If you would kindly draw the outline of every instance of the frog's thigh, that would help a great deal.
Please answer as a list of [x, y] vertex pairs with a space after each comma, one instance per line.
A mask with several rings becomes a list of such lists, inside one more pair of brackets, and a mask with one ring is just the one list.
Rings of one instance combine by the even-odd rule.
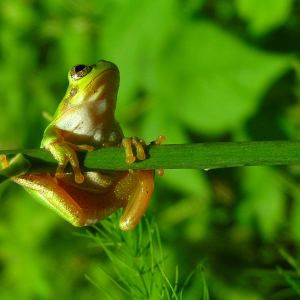
[[68, 195], [66, 191], [59, 186], [51, 176], [42, 174], [44, 175], [25, 175], [13, 178], [13, 181], [23, 186], [33, 197], [37, 201], [44, 206], [50, 209], [69, 222], [73, 225], [78, 227], [83, 226], [86, 222], [86, 217], [82, 210], [74, 200]]
[[153, 169], [148, 171], [136, 171], [130, 172], [116, 185], [115, 192], [126, 198], [124, 200], [124, 204], [122, 216], [120, 220], [119, 225], [121, 229], [126, 231], [133, 230], [138, 223], [147, 208], [153, 191], [154, 185], [154, 173]]

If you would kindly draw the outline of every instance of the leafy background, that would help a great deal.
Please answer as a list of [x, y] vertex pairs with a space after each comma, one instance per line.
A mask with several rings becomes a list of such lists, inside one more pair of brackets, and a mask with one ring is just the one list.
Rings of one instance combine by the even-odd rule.
[[[121, 77], [117, 116], [127, 136], [137, 135], [149, 142], [161, 134], [166, 135], [168, 143], [262, 140], [299, 139], [300, 121], [299, 88], [296, 82], [300, 67], [297, 57], [300, 47], [300, 1], [222, 0], [74, 0], [70, 1], [48, 0], [1, 0], [0, 5], [0, 89], [1, 93], [0, 136], [0, 149], [38, 148], [47, 122], [42, 116], [43, 111], [53, 114], [67, 87], [67, 72], [74, 64], [92, 64], [101, 59], [110, 60], [119, 66]], [[166, 170], [164, 178], [156, 178], [156, 189], [147, 212], [148, 219], [155, 217], [167, 257], [167, 274], [173, 281], [176, 264], [179, 269], [179, 284], [206, 257], [205, 274], [211, 299], [298, 299], [295, 292], [275, 268], [291, 269], [286, 259], [280, 253], [280, 249], [286, 249], [296, 260], [299, 254], [300, 232], [300, 209], [299, 166], [278, 167], [248, 167], [205, 171], [187, 170]], [[73, 235], [88, 230], [73, 227], [33, 201], [22, 188], [11, 182], [0, 185], [0, 299], [106, 299], [106, 295], [85, 278], [84, 274], [96, 278], [96, 283], [115, 293], [116, 299], [128, 299], [108, 279], [99, 273], [99, 265], [113, 275], [112, 264], [100, 247], [89, 247], [87, 239]], [[201, 274], [196, 272], [182, 299], [202, 299]]]

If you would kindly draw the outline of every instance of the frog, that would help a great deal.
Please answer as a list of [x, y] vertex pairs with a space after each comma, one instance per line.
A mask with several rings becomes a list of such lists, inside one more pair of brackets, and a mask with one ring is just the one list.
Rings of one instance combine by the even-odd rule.
[[[116, 104], [120, 81], [120, 73], [118, 67], [112, 62], [101, 60], [90, 66], [82, 64], [73, 66], [68, 74], [69, 85], [63, 99], [60, 103], [50, 123], [45, 130], [41, 143], [41, 147], [51, 152], [58, 163], [56, 174], [27, 174], [10, 178], [10, 179], [23, 187], [37, 201], [57, 214], [76, 227], [91, 226], [105, 219], [119, 209], [123, 209], [119, 224], [120, 230], [131, 231], [136, 227], [147, 208], [154, 188], [154, 180], [155, 170], [133, 170], [129, 168], [125, 171], [90, 171], [82, 173], [76, 152], [78, 150], [90, 152], [99, 147], [120, 146], [124, 147], [126, 163], [131, 164], [137, 159], [143, 161], [146, 157], [144, 149], [145, 141], [135, 137], [125, 138], [119, 122], [115, 118]], [[9, 163], [3, 154], [0, 160], [3, 169], [8, 167]], [[159, 136], [152, 144], [159, 145], [165, 140], [165, 136]], [[64, 173], [65, 166], [70, 163], [74, 173]], [[135, 146], [136, 156], [132, 153]], [[164, 171], [157, 172], [162, 175]]]

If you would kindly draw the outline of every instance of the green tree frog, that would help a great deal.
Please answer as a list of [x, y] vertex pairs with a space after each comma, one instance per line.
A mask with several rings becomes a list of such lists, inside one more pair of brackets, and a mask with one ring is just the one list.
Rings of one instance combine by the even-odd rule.
[[[132, 163], [136, 159], [132, 151], [132, 146], [137, 148], [137, 158], [141, 160], [146, 159], [143, 147], [145, 142], [135, 137], [125, 139], [122, 130], [114, 115], [115, 111], [120, 78], [117, 66], [110, 62], [102, 60], [91, 66], [76, 65], [68, 72], [69, 86], [65, 96], [57, 109], [52, 121], [46, 129], [40, 146], [50, 151], [59, 163], [55, 176], [50, 174], [14, 176], [11, 180], [23, 186], [38, 202], [52, 210], [75, 226], [92, 225], [106, 218], [118, 209], [123, 208], [122, 216], [119, 223], [120, 228], [127, 231], [134, 229], [148, 206], [154, 186], [154, 170], [126, 171], [117, 171], [81, 172], [75, 150], [84, 150], [91, 151], [96, 147], [116, 145], [122, 145], [125, 150], [127, 163]], [[75, 173], [64, 173], [64, 168], [69, 161]], [[0, 160], [3, 169], [9, 165], [3, 154]], [[153, 144], [159, 144], [166, 139], [161, 135]]]

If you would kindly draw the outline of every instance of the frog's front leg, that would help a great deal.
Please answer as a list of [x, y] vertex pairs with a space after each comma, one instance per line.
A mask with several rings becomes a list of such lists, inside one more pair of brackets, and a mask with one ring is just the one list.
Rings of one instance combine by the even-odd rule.
[[44, 137], [42, 141], [41, 147], [46, 149], [50, 151], [58, 162], [58, 166], [55, 175], [55, 177], [60, 179], [64, 177], [64, 171], [66, 164], [70, 161], [75, 174], [75, 181], [80, 184], [84, 181], [84, 177], [81, 172], [78, 159], [75, 150], [82, 150], [93, 151], [95, 147], [88, 145], [78, 145], [66, 142], [63, 136], [64, 135], [64, 131], [53, 125], [54, 126], [49, 126], [45, 132]]

